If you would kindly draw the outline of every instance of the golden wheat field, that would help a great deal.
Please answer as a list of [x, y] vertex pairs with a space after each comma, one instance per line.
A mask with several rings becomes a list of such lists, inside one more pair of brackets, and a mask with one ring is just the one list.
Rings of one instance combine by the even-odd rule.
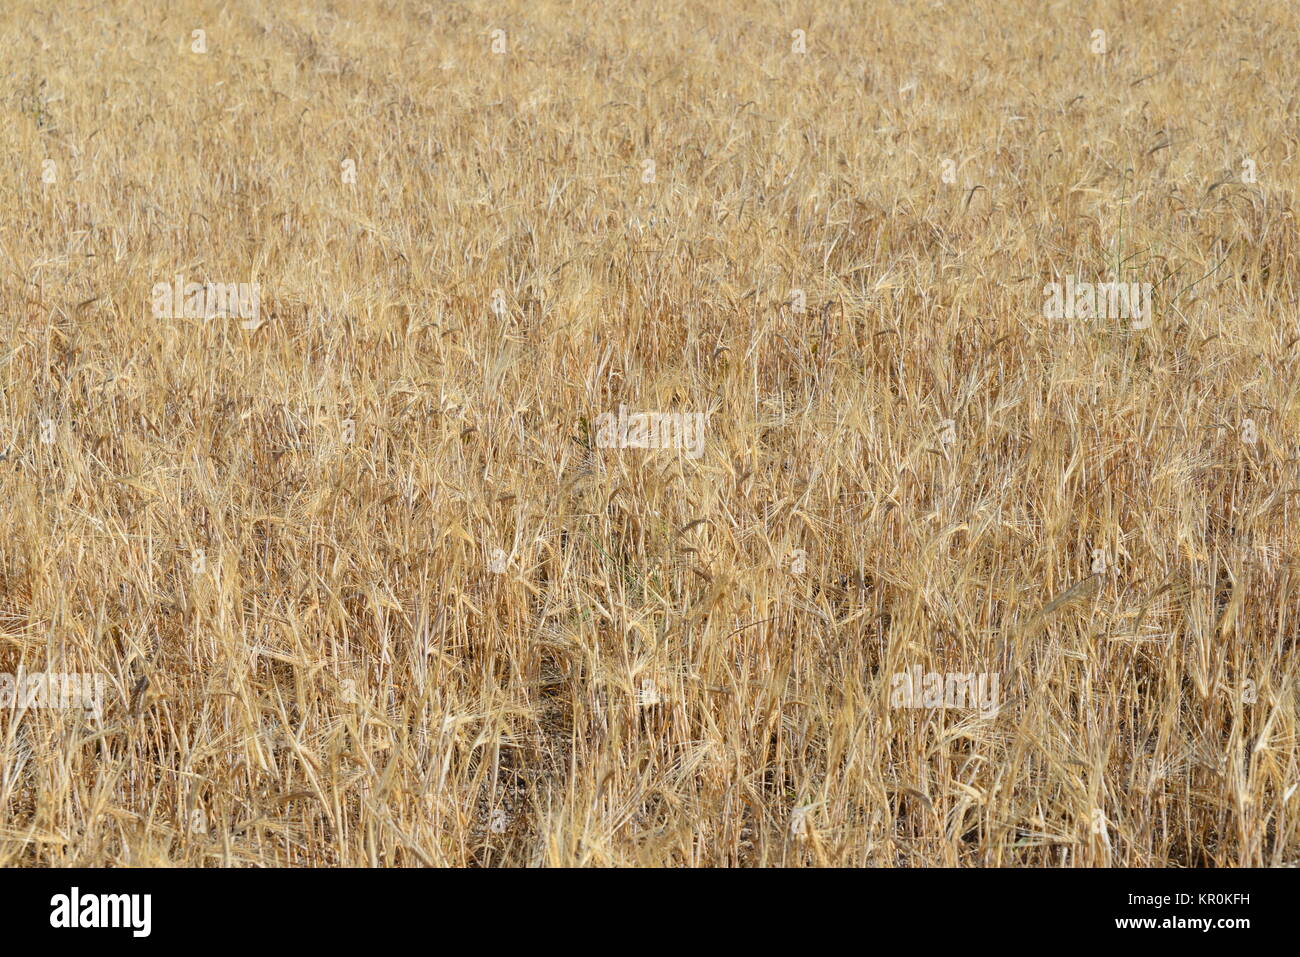
[[1238, 867], [1300, 864], [1300, 246], [1300, 9], [1294, 2], [752, 2], [115, 2], [7, 0], [0, 21], [0, 866], [855, 866]]

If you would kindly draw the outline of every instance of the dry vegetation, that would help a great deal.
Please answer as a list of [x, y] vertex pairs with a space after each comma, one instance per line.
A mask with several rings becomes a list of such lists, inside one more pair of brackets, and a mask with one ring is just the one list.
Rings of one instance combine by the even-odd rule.
[[[1288, 2], [806, 3], [77, 2], [0, 7], [0, 668], [106, 674], [103, 716], [50, 709], [0, 713], [0, 865], [1280, 865], [1300, 859], [1300, 717], [1297, 713], [1300, 307], [1297, 303], [1297, 5]], [[1044, 284], [1070, 275], [1101, 280], [1115, 269], [1154, 288], [1153, 325], [1043, 318]], [[708, 411], [705, 454], [595, 447], [594, 419], [622, 403], [637, 411]], [[197, 281], [260, 282], [262, 325], [152, 317], [149, 290], [179, 273]], [[891, 676], [912, 668], [1001, 675], [998, 711], [891, 708]]]

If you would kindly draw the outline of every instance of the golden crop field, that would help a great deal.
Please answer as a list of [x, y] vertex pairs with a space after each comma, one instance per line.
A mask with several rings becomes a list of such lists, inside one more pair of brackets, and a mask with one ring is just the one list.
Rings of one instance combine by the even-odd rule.
[[1276, 866], [1300, 864], [1300, 288], [1296, 193], [1300, 177], [1300, 5], [1282, 0], [1179, 2], [571, 2], [6, 0], [0, 22], [0, 866]]

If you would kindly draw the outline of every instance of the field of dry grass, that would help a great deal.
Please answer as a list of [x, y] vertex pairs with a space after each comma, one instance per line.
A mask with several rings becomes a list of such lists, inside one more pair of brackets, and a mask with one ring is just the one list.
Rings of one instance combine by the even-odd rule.
[[[114, 2], [9, 0], [0, 13], [0, 670], [103, 675], [102, 708], [0, 708], [0, 865], [370, 866], [499, 865], [1241, 866], [1300, 862], [1300, 570], [1300, 325], [1296, 199], [1300, 175], [1300, 9], [1293, 2], [792, 2]], [[1151, 284], [1150, 318], [1046, 318], [1046, 286], [1067, 280]], [[702, 450], [602, 447], [597, 421], [619, 411], [706, 414]], [[155, 316], [154, 286], [193, 281], [259, 284], [257, 319]], [[992, 707], [901, 707], [897, 674], [994, 675]]]

